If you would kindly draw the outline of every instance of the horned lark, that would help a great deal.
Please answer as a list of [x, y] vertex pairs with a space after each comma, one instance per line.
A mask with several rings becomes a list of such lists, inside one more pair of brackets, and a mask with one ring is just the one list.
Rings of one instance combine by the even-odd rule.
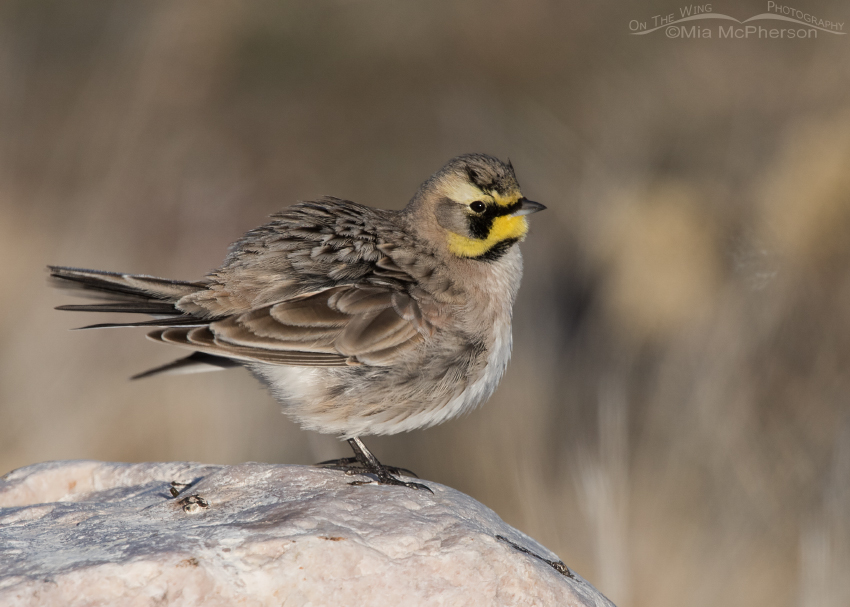
[[67, 286], [93, 291], [105, 303], [61, 306], [61, 310], [140, 313], [155, 316], [154, 320], [87, 327], [150, 326], [149, 339], [194, 350], [190, 356], [139, 375], [202, 371], [244, 366], [269, 387], [289, 415], [305, 428], [346, 438], [356, 454], [344, 463], [356, 462], [381, 483], [423, 488], [420, 484], [400, 481], [367, 450], [360, 437], [427, 428], [467, 412], [490, 397], [503, 375], [510, 355], [512, 309], [523, 269], [518, 244], [528, 233], [527, 215], [546, 208], [523, 197], [511, 165], [481, 153], [456, 157], [424, 182], [403, 211], [381, 210], [330, 197], [296, 204], [273, 216], [270, 223], [250, 231], [233, 245], [223, 265], [199, 282], [174, 281], [147, 276], [50, 266], [51, 275]]

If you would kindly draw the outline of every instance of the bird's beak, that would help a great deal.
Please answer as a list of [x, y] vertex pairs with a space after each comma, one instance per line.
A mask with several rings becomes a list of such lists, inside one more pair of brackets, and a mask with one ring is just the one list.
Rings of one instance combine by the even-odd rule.
[[516, 217], [535, 213], [546, 209], [546, 206], [540, 203], [528, 200], [523, 198], [520, 205], [519, 209], [511, 214], [511, 216]]

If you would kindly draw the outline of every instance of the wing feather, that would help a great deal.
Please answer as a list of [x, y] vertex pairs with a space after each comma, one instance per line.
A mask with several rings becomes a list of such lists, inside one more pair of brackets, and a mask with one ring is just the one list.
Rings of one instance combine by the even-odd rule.
[[205, 327], [200, 329], [189, 329], [185, 328], [160, 330], [149, 333], [147, 338], [192, 349], [209, 354], [247, 362], [261, 362], [270, 364], [300, 366], [346, 366], [352, 363], [346, 357], [337, 354], [291, 351], [293, 352], [276, 352], [258, 348], [242, 347], [229, 344], [217, 343], [210, 330]]
[[346, 325], [350, 316], [333, 308], [328, 305], [328, 299], [332, 294], [327, 291], [317, 296], [279, 303], [271, 306], [269, 313], [275, 320], [284, 325], [310, 327], [324, 326], [335, 327], [342, 327]]
[[328, 305], [347, 315], [370, 314], [392, 306], [392, 292], [385, 288], [373, 287], [358, 288], [340, 289], [328, 299]]
[[[328, 364], [332, 361], [341, 364], [390, 364], [398, 355], [415, 347], [433, 333], [433, 327], [416, 298], [390, 288], [353, 286], [336, 287], [283, 302], [268, 305], [212, 322], [207, 326], [184, 331], [177, 328], [154, 334], [154, 339], [198, 348], [209, 353], [286, 364]], [[427, 309], [441, 314], [441, 307], [429, 301]]]
[[387, 308], [375, 314], [361, 315], [353, 319], [335, 342], [336, 347], [341, 353], [355, 356], [398, 346], [419, 335], [414, 326], [399, 316], [393, 308]]

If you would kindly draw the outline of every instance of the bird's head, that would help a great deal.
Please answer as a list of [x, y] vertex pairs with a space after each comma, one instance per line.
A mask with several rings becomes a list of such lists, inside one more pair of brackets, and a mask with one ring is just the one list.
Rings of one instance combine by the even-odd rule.
[[526, 236], [528, 229], [526, 215], [545, 209], [544, 205], [528, 200], [523, 196], [511, 165], [485, 154], [466, 154], [453, 159], [424, 183], [409, 204], [407, 210], [416, 222], [424, 223], [431, 239], [445, 244], [449, 253], [457, 257], [488, 261], [496, 260]]

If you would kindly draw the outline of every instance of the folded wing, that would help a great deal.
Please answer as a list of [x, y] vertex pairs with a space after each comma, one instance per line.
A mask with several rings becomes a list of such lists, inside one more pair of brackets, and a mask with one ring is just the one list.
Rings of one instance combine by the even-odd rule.
[[352, 285], [332, 288], [212, 321], [206, 326], [162, 328], [149, 334], [150, 339], [190, 348], [213, 355], [226, 357], [248, 362], [301, 366], [387, 365], [431, 336], [435, 329], [439, 307], [432, 302], [420, 302], [409, 294], [379, 287]]

